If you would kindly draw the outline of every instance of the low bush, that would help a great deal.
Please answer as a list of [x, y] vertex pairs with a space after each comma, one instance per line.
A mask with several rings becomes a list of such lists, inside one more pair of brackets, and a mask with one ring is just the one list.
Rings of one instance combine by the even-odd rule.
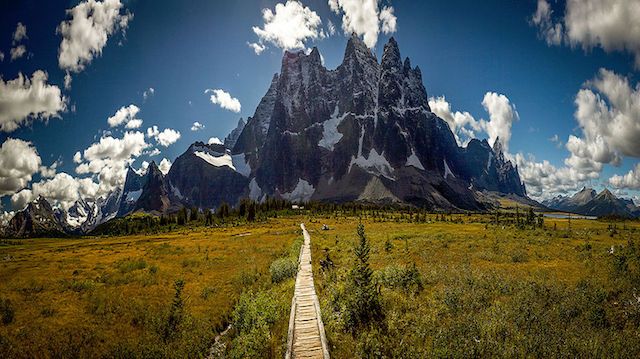
[[422, 277], [415, 264], [403, 267], [392, 265], [384, 268], [376, 273], [376, 278], [379, 284], [392, 289], [400, 289], [405, 292], [410, 293], [418, 293], [422, 291], [423, 285]]
[[297, 273], [298, 267], [298, 260], [287, 256], [286, 258], [279, 258], [272, 262], [269, 268], [272, 283], [279, 283], [287, 279], [295, 277]]
[[232, 358], [255, 358], [270, 357], [270, 345], [272, 337], [272, 329], [275, 324], [283, 314], [276, 299], [269, 293], [265, 291], [255, 293], [250, 291], [242, 294], [232, 314], [232, 324], [236, 331], [236, 335], [231, 344], [229, 355]]
[[13, 322], [15, 314], [15, 312], [11, 302], [9, 299], [0, 299], [0, 320], [2, 324], [7, 325]]
[[147, 267], [147, 263], [142, 259], [127, 259], [117, 263], [117, 267], [120, 272], [125, 273], [126, 273], [137, 270], [141, 270]]

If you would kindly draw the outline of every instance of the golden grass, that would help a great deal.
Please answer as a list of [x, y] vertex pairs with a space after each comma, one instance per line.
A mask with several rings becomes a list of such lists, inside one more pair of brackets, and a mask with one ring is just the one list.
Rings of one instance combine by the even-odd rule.
[[56, 344], [49, 341], [58, 338], [56, 333], [81, 329], [96, 337], [92, 342], [97, 347], [83, 353], [88, 356], [103, 354], [110, 344], [123, 340], [134, 343], [141, 334], [141, 329], [135, 323], [140, 312], [164, 310], [171, 302], [174, 291], [173, 284], [176, 279], [183, 279], [186, 283], [184, 291], [187, 309], [192, 316], [208, 321], [213, 329], [221, 329], [227, 321], [233, 306], [242, 290], [254, 281], [265, 283], [269, 281], [268, 269], [271, 262], [286, 252], [299, 233], [293, 220], [272, 220], [257, 226], [244, 226], [225, 228], [196, 228], [158, 235], [105, 238], [16, 240], [0, 247], [0, 296], [10, 300], [15, 310], [15, 319], [10, 325], [0, 326], [0, 337], [7, 337], [28, 356], [38, 356]]
[[[545, 229], [519, 230], [512, 226], [486, 225], [491, 216], [455, 216], [451, 218], [461, 218], [465, 223], [436, 222], [428, 223], [408, 223], [394, 220], [381, 222], [366, 218], [361, 220], [371, 244], [370, 263], [374, 271], [393, 265], [407, 265], [415, 263], [424, 280], [425, 290], [413, 299], [395, 291], [382, 290], [383, 297], [390, 307], [400, 311], [409, 323], [418, 319], [442, 324], [457, 325], [443, 319], [443, 299], [449, 291], [461, 288], [460, 278], [494, 278], [524, 285], [531, 282], [564, 288], [575, 288], [578, 282], [588, 280], [610, 289], [611, 267], [608, 257], [610, 246], [626, 245], [629, 240], [640, 239], [640, 222], [618, 224], [618, 233], [611, 234], [608, 223], [591, 220], [571, 220], [571, 232], [567, 232], [569, 224], [567, 219], [545, 219]], [[344, 280], [353, 260], [353, 249], [357, 239], [356, 228], [359, 219], [327, 216], [306, 225], [312, 237], [312, 255], [318, 293], [324, 310], [331, 311], [330, 297]], [[323, 312], [333, 357], [346, 357], [353, 354], [359, 340], [339, 330], [339, 315]], [[326, 279], [320, 268], [320, 260], [324, 259], [327, 252], [335, 264], [339, 279]], [[422, 349], [434, 356], [432, 337], [426, 337]], [[588, 243], [592, 249], [587, 253], [578, 249]], [[388, 240], [394, 248], [387, 252], [384, 245]], [[413, 345], [406, 341], [401, 347], [409, 348]], [[323, 224], [327, 224], [331, 230], [321, 230]], [[497, 307], [500, 300], [499, 295], [494, 299]], [[447, 350], [445, 356], [456, 355]], [[481, 321], [481, 313], [475, 313]]]
[[[318, 263], [328, 252], [340, 272], [344, 273], [350, 268], [358, 221], [363, 221], [372, 247], [370, 263], [375, 271], [391, 265], [416, 264], [425, 282], [425, 290], [413, 300], [424, 305], [418, 308], [422, 316], [435, 318], [443, 306], [441, 298], [448, 286], [464, 272], [492, 275], [518, 282], [533, 281], [571, 286], [586, 278], [596, 278], [606, 286], [610, 268], [605, 264], [605, 254], [611, 246], [626, 244], [629, 239], [637, 239], [640, 228], [639, 222], [618, 223], [619, 232], [611, 235], [606, 222], [572, 219], [570, 235], [568, 219], [545, 219], [545, 230], [519, 230], [511, 226], [491, 226], [492, 215], [452, 215], [464, 223], [439, 222], [419, 223], [332, 215], [310, 217], [301, 215], [274, 219], [259, 223], [220, 228], [186, 227], [172, 233], [105, 238], [16, 240], [0, 243], [0, 299], [10, 299], [16, 315], [12, 323], [0, 326], [0, 349], [6, 340], [25, 357], [45, 357], [63, 342], [85, 345], [77, 354], [86, 357], [108, 355], [115, 342], [135, 346], [151, 329], [138, 323], [151, 313], [160, 313], [170, 305], [174, 293], [173, 282], [182, 278], [186, 283], [184, 294], [187, 310], [193, 317], [206, 323], [211, 338], [223, 329], [241, 292], [250, 288], [265, 288], [270, 285], [269, 266], [273, 260], [286, 254], [294, 240], [300, 235], [299, 222], [305, 222], [312, 238], [312, 256], [318, 294], [324, 308], [327, 304], [326, 281]], [[329, 319], [325, 324], [333, 356], [337, 358], [352, 355], [355, 343]], [[293, 280], [275, 288], [279, 302], [290, 302]], [[287, 316], [285, 312], [283, 321], [274, 327], [272, 335], [285, 338]], [[385, 300], [407, 300], [400, 293], [384, 290]], [[278, 339], [269, 356], [281, 355], [282, 340]], [[592, 246], [588, 260], [578, 248], [588, 243]], [[89, 335], [89, 339], [66, 338], [78, 331]], [[384, 250], [387, 240], [393, 245], [390, 251]], [[330, 231], [321, 230], [322, 223], [329, 225]]]

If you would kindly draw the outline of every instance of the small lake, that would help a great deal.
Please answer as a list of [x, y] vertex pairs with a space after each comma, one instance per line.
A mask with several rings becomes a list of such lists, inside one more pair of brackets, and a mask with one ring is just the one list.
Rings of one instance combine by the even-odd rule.
[[594, 216], [579, 215], [577, 214], [560, 213], [544, 213], [544, 217], [550, 218], [563, 219], [569, 219], [567, 218], [576, 219], [583, 219], [594, 220], [598, 218]]

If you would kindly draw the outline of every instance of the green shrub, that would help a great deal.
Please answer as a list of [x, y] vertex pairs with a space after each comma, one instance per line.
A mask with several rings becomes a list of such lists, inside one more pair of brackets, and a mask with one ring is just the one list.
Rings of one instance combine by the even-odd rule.
[[279, 258], [272, 262], [269, 268], [272, 283], [279, 283], [287, 279], [295, 277], [297, 273], [298, 265], [297, 259], [292, 258], [289, 257], [285, 258]]
[[0, 320], [2, 324], [7, 325], [13, 322], [15, 314], [15, 312], [10, 300], [8, 299], [0, 299]]
[[377, 273], [377, 279], [379, 283], [386, 287], [394, 289], [400, 289], [408, 293], [417, 293], [421, 292], [423, 288], [423, 284], [421, 275], [415, 264], [408, 266], [401, 267], [393, 265], [385, 267]]
[[40, 314], [44, 317], [50, 317], [54, 315], [55, 314], [55, 310], [54, 309], [49, 307], [44, 307], [46, 308], [41, 309]]
[[117, 263], [117, 267], [121, 273], [127, 273], [132, 271], [139, 270], [143, 269], [147, 267], [147, 263], [142, 259], [126, 259], [128, 260], [124, 260]]
[[202, 289], [201, 295], [202, 299], [206, 300], [208, 299], [210, 295], [214, 294], [216, 291], [216, 289], [214, 287], [206, 286]]
[[88, 279], [82, 280], [75, 280], [75, 279], [67, 283], [66, 287], [71, 290], [79, 293], [92, 290], [95, 288], [96, 284], [93, 280]]
[[512, 254], [512, 262], [515, 263], [521, 263], [526, 262], [528, 261], [528, 257], [527, 252], [521, 249], [517, 249], [519, 250], [515, 250]]
[[184, 309], [184, 301], [182, 297], [182, 292], [184, 288], [185, 283], [183, 279], [179, 279], [174, 282], [174, 286], [175, 292], [173, 300], [171, 304], [167, 318], [162, 335], [164, 341], [166, 342], [170, 340], [178, 332], [178, 328], [182, 322], [185, 316]]
[[369, 259], [370, 245], [368, 240], [365, 235], [364, 226], [360, 224], [357, 231], [359, 239], [354, 251], [355, 259], [353, 266], [349, 274], [349, 280], [346, 300], [345, 305], [345, 321], [347, 329], [354, 332], [359, 328], [380, 320], [384, 318], [381, 302], [373, 280], [373, 272], [369, 265]]
[[242, 294], [232, 314], [232, 322], [237, 334], [232, 342], [229, 354], [231, 358], [257, 358], [270, 356], [271, 330], [282, 314], [279, 309], [277, 300], [268, 292], [260, 292], [256, 293], [249, 291]]

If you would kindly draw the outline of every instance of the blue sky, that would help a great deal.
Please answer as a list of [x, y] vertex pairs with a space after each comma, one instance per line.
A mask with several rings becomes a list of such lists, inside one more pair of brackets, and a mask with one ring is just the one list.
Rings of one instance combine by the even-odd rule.
[[[124, 126], [110, 127], [106, 120], [124, 106], [135, 105], [140, 109], [135, 117], [144, 120], [139, 130], [144, 136], [147, 128], [156, 125], [160, 131], [167, 128], [180, 132], [180, 138], [166, 147], [145, 136], [148, 145], [143, 154], [128, 157], [136, 168], [144, 161], [173, 160], [196, 140], [206, 141], [213, 136], [222, 138], [234, 128], [239, 118], [250, 116], [266, 90], [274, 73], [279, 72], [283, 49], [266, 40], [262, 42], [267, 48], [258, 56], [247, 44], [261, 41], [251, 27], [264, 25], [262, 9], [275, 9], [277, 1], [165, 1], [123, 0], [118, 15], [130, 17], [127, 24], [109, 34], [106, 43], [81, 71], [69, 73], [73, 78], [69, 90], [64, 87], [66, 69], [59, 65], [58, 56], [63, 35], [56, 31], [60, 23], [71, 18], [65, 11], [79, 5], [78, 1], [46, 1], [25, 0], [0, 4], [0, 50], [4, 55], [0, 70], [4, 82], [17, 79], [19, 72], [30, 78], [37, 69], [48, 73], [47, 84], [57, 86], [66, 100], [66, 109], [44, 122], [31, 113], [13, 132], [0, 131], [0, 143], [10, 138], [31, 142], [41, 159], [41, 166], [49, 166], [57, 160], [56, 173], [64, 172], [75, 178], [90, 178], [99, 183], [99, 172], [78, 173], [73, 157], [104, 137], [123, 138]], [[506, 96], [519, 115], [512, 125], [509, 152], [531, 162], [547, 160], [553, 168], [530, 165], [529, 180], [567, 166], [564, 160], [572, 155], [565, 145], [570, 135], [585, 139], [586, 135], [575, 117], [577, 93], [604, 68], [627, 81], [633, 91], [639, 78], [634, 53], [607, 43], [587, 43], [572, 33], [572, 24], [563, 16], [571, 11], [568, 4], [551, 2], [549, 12], [536, 1], [379, 1], [377, 9], [392, 8], [397, 21], [393, 32], [379, 35], [373, 51], [380, 57], [383, 45], [392, 34], [398, 41], [402, 55], [411, 57], [411, 64], [420, 66], [428, 96], [444, 96], [453, 111], [467, 111], [477, 121], [491, 117], [482, 104], [485, 93], [492, 92]], [[322, 19], [317, 30], [327, 33], [327, 37], [302, 40], [306, 48], [318, 46], [328, 68], [334, 68], [341, 62], [347, 39], [342, 28], [346, 7], [333, 12], [329, 1], [305, 1], [301, 4]], [[606, 138], [613, 150], [622, 153], [616, 161], [602, 162], [597, 176], [584, 180], [550, 179], [545, 185], [536, 184], [547, 196], [553, 181], [563, 182], [563, 190], [585, 184], [602, 188], [613, 175], [625, 175], [639, 163], [634, 150], [617, 148], [615, 135]], [[231, 111], [211, 102], [207, 89], [223, 89], [242, 104], [240, 112]], [[565, 41], [547, 41], [549, 23], [564, 25]], [[627, 181], [618, 181], [619, 193], [639, 194], [631, 172]], [[6, 209], [11, 208], [10, 197], [21, 189], [6, 187], [2, 201]], [[48, 179], [39, 171], [32, 174], [25, 188]], [[12, 61], [10, 48], [25, 45], [26, 54]], [[14, 35], [18, 22], [26, 26], [26, 36], [16, 42]], [[190, 131], [195, 121], [205, 125], [201, 131]], [[631, 112], [631, 122], [640, 125], [639, 113]], [[338, 29], [334, 35], [328, 35], [329, 20]], [[162, 152], [154, 157], [147, 154], [155, 147]], [[483, 130], [476, 130], [477, 137], [489, 137]], [[532, 20], [537, 10], [542, 17], [537, 23]], [[145, 99], [143, 95], [150, 87], [155, 91]], [[557, 134], [560, 144], [549, 141]]]

